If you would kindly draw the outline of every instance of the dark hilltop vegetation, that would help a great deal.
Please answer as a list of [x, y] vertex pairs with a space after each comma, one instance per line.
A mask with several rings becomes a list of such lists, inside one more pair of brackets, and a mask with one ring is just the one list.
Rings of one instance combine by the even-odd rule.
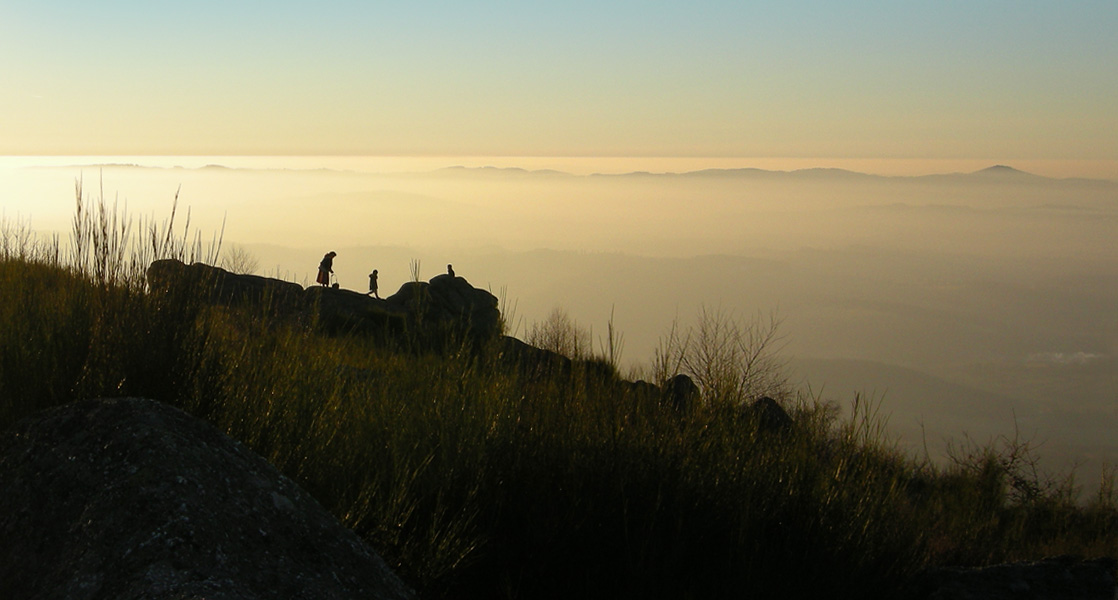
[[[1066, 577], [1085, 559], [1118, 556], [1118, 503], [1111, 477], [1094, 497], [1078, 497], [1074, 480], [1038, 473], [1030, 444], [1010, 439], [958, 448], [947, 465], [902, 454], [891, 443], [871, 404], [861, 401], [848, 419], [825, 400], [790, 388], [773, 353], [772, 328], [742, 325], [716, 312], [666, 334], [660, 355], [643, 382], [617, 371], [618, 333], [596, 353], [561, 319], [538, 325], [523, 342], [507, 336], [495, 298], [457, 276], [410, 282], [382, 301], [344, 290], [301, 286], [219, 270], [219, 245], [176, 230], [174, 221], [136, 224], [103, 205], [89, 206], [80, 193], [70, 241], [44, 240], [17, 223], [0, 226], [0, 431], [0, 451], [17, 445], [21, 421], [62, 405], [98, 398], [143, 398], [173, 407], [208, 423], [268, 462], [377, 553], [404, 583], [423, 598], [712, 598], [921, 597], [949, 587], [950, 574], [993, 565], [1044, 560]], [[16, 581], [25, 549], [7, 539], [0, 554], [0, 580]], [[0, 517], [0, 530], [39, 514], [33, 500]], [[18, 463], [0, 456], [0, 477], [33, 478], [35, 473], [6, 473]], [[139, 489], [161, 485], [157, 472], [140, 469]], [[1113, 576], [1113, 561], [1090, 562]], [[182, 474], [167, 489], [190, 484]]]

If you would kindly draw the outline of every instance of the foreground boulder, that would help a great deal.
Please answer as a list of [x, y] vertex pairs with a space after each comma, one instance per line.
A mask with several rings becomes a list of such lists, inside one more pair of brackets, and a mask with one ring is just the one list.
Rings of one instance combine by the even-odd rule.
[[53, 409], [24, 421], [0, 435], [0, 598], [42, 599], [203, 598], [211, 600], [273, 598], [327, 599], [406, 599], [414, 595], [369, 547], [322, 508], [315, 500], [258, 456], [206, 423], [159, 402], [137, 399], [85, 401]]

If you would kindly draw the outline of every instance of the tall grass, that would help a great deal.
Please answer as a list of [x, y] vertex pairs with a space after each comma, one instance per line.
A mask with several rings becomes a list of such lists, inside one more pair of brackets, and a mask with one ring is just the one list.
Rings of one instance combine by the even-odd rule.
[[[135, 229], [103, 201], [91, 209], [79, 185], [73, 248], [68, 255], [57, 242], [38, 242], [17, 224], [0, 226], [0, 427], [43, 407], [90, 396], [142, 395], [173, 403], [211, 422], [273, 462], [370, 543], [426, 598], [597, 598], [816, 597], [820, 591], [867, 597], [895, 597], [909, 575], [929, 564], [976, 564], [1057, 553], [1118, 554], [1114, 484], [1080, 507], [1067, 485], [1027, 485], [1044, 480], [1027, 469], [1030, 448], [1018, 441], [967, 448], [946, 468], [910, 460], [891, 446], [871, 404], [863, 401], [846, 421], [823, 399], [789, 392], [768, 350], [777, 338], [769, 324], [719, 324], [719, 315], [664, 346], [662, 369], [706, 374], [704, 400], [686, 415], [587, 369], [526, 376], [503, 360], [498, 347], [455, 346], [436, 353], [401, 353], [362, 337], [321, 335], [310, 322], [278, 320], [259, 307], [211, 307], [201, 301], [205, 291], [173, 297], [146, 292], [141, 269], [155, 257], [216, 260], [217, 238], [207, 251], [196, 235], [173, 233], [175, 219]], [[742, 405], [749, 395], [776, 391], [794, 418], [792, 428], [769, 432]], [[721, 351], [737, 357], [723, 371]], [[707, 358], [690, 350], [705, 345]]]
[[0, 281], [5, 299], [0, 305], [0, 329], [4, 338], [0, 348], [0, 419], [8, 422], [35, 410], [77, 398], [113, 395], [144, 395], [169, 401], [177, 395], [190, 359], [185, 355], [194, 332], [194, 318], [202, 308], [194, 297], [156, 298], [145, 293], [145, 269], [154, 259], [169, 258], [212, 261], [221, 248], [218, 237], [206, 247], [199, 236], [189, 237], [189, 213], [180, 238], [175, 223], [177, 193], [168, 219], [160, 223], [142, 219], [134, 229], [133, 221], [102, 197], [91, 198], [79, 179], [75, 186], [76, 205], [69, 244], [63, 245], [56, 236], [43, 240], [18, 223], [0, 222]]

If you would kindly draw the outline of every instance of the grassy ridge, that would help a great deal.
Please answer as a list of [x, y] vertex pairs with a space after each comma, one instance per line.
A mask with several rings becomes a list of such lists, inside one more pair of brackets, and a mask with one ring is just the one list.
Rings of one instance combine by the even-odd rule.
[[73, 250], [66, 257], [56, 242], [37, 242], [20, 226], [0, 225], [0, 428], [45, 407], [88, 397], [130, 395], [160, 399], [208, 420], [270, 460], [374, 546], [406, 580], [430, 598], [707, 597], [813, 597], [821, 590], [890, 598], [907, 577], [926, 565], [985, 563], [1058, 554], [1118, 555], [1118, 519], [1112, 485], [1105, 485], [1098, 498], [1077, 502], [1069, 481], [1050, 482], [1031, 470], [1027, 444], [963, 448], [950, 468], [937, 468], [897, 454], [868, 409], [846, 423], [817, 398], [788, 398], [796, 426], [782, 434], [766, 432], [732, 401], [706, 401], [687, 414], [640, 399], [580, 369], [545, 377], [524, 377], [499, 359], [496, 347], [433, 354], [396, 352], [359, 337], [322, 337], [311, 324], [271, 320], [264, 309], [208, 307], [191, 295], [171, 297], [146, 294], [140, 268], [154, 257], [199, 258], [201, 245], [172, 237], [173, 219], [135, 243], [130, 226], [104, 209], [83, 212], [80, 191]]

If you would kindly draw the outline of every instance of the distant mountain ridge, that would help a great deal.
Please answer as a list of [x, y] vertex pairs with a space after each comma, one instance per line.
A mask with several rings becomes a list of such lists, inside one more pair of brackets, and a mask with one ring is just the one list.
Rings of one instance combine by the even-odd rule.
[[1007, 175], [1013, 176], [1020, 175], [1033, 175], [1006, 165], [995, 165], [978, 171], [972, 174], [984, 174]]
[[997, 164], [972, 172], [957, 172], [920, 175], [882, 175], [831, 167], [817, 167], [789, 170], [772, 170], [753, 167], [700, 169], [691, 171], [666, 172], [634, 171], [619, 173], [604, 173], [598, 172], [582, 175], [554, 169], [529, 169], [515, 166], [501, 167], [489, 165], [477, 167], [456, 165], [426, 171], [372, 172], [324, 167], [312, 168], [288, 168], [232, 167], [219, 164], [209, 164], [199, 167], [141, 165], [134, 163], [93, 163], [31, 168], [58, 169], [91, 168], [168, 170], [183, 171], [222, 171], [264, 173], [271, 172], [296, 173], [331, 173], [354, 176], [402, 176], [411, 177], [437, 175], [450, 176], [475, 175], [498, 176], [514, 176], [522, 178], [543, 177], [623, 179], [621, 178], [700, 178], [707, 177], [775, 180], [898, 181], [972, 182], [976, 181], [1035, 182], [1118, 185], [1116, 180], [1078, 177], [1062, 178], [1050, 177], [1027, 172], [1008, 165]]
[[706, 178], [799, 181], [890, 182], [957, 182], [962, 183], [983, 181], [1028, 182], [1058, 184], [1063, 183], [1108, 185], [1118, 185], [1118, 181], [1103, 179], [1079, 178], [1057, 178], [1034, 174], [1010, 166], [998, 164], [973, 172], [961, 172], [920, 175], [881, 175], [830, 167], [818, 167], [790, 170], [772, 170], [753, 167], [729, 168], [715, 168], [675, 172], [634, 171], [619, 173], [592, 173], [583, 175], [552, 169], [527, 169], [520, 167], [501, 167], [493, 166], [471, 167], [459, 165], [437, 169], [426, 174], [458, 175], [515, 176], [519, 178], [546, 177], [609, 179], [667, 179], [684, 178], [693, 179]]

